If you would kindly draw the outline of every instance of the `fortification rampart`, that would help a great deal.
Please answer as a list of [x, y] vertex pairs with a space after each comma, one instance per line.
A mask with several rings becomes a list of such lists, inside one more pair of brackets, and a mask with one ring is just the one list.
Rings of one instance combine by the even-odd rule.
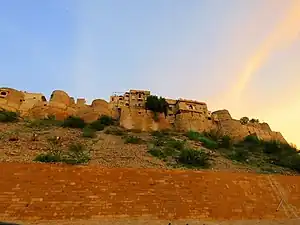
[[131, 90], [121, 95], [114, 95], [110, 97], [110, 102], [100, 99], [95, 99], [91, 105], [86, 104], [85, 99], [79, 98], [75, 103], [75, 99], [62, 90], [57, 90], [53, 91], [48, 102], [42, 93], [31, 93], [20, 91], [10, 88], [0, 88], [0, 108], [7, 110], [20, 112], [20, 116], [36, 119], [49, 117], [53, 115], [57, 119], [62, 120], [70, 116], [79, 116], [87, 122], [91, 122], [98, 119], [102, 115], [108, 115], [119, 120], [121, 126], [127, 129], [138, 129], [142, 131], [151, 131], [167, 129], [173, 129], [179, 131], [187, 131], [192, 130], [201, 132], [215, 129], [234, 138], [234, 139], [239, 140], [250, 134], [256, 135], [260, 138], [266, 140], [278, 140], [282, 142], [286, 142], [281, 133], [272, 131], [270, 127], [267, 123], [260, 123], [254, 122], [243, 125], [240, 121], [232, 118], [228, 110], [220, 110], [210, 113], [206, 103], [192, 100], [180, 99], [167, 99], [169, 106], [166, 114], [159, 114], [155, 115], [150, 111], [145, 109], [146, 98], [150, 95], [150, 91], [136, 90]]

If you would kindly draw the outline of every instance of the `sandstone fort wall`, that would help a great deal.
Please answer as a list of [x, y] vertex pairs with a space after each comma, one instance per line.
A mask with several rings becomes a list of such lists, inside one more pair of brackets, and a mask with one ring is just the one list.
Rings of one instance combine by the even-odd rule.
[[167, 99], [169, 106], [167, 114], [158, 114], [154, 117], [153, 112], [145, 110], [146, 97], [150, 95], [150, 91], [135, 90], [131, 90], [123, 95], [114, 95], [110, 97], [110, 102], [100, 99], [95, 99], [91, 105], [86, 104], [85, 99], [79, 98], [75, 103], [75, 99], [62, 90], [57, 90], [53, 91], [48, 102], [42, 93], [31, 93], [19, 91], [11, 88], [0, 88], [0, 109], [20, 112], [20, 116], [32, 119], [45, 118], [54, 115], [58, 120], [62, 120], [70, 116], [77, 116], [88, 122], [96, 121], [102, 115], [107, 115], [119, 120], [120, 126], [129, 129], [137, 129], [143, 131], [154, 131], [158, 130], [171, 129], [179, 131], [187, 131], [191, 130], [200, 132], [212, 130], [218, 130], [223, 133], [230, 136], [236, 140], [240, 140], [248, 135], [253, 134], [264, 140], [278, 140], [286, 143], [286, 141], [280, 132], [274, 132], [267, 123], [249, 123], [243, 126], [239, 120], [233, 119], [228, 110], [220, 110], [210, 113], [206, 103], [191, 100], [181, 99]]

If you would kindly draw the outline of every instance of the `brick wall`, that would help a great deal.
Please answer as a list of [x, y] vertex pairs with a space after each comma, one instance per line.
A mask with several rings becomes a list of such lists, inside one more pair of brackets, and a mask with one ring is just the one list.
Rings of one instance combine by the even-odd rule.
[[[214, 219], [218, 220], [229, 219], [270, 219], [293, 218], [299, 213], [300, 203], [300, 181], [298, 177], [272, 176], [243, 173], [176, 171], [143, 169], [109, 169], [92, 166], [86, 167], [64, 166], [41, 164], [26, 164], [0, 163], [0, 219], [13, 220], [34, 220], [83, 219], [109, 217], [132, 217], [149, 216], [162, 219]], [[284, 204], [276, 211], [283, 195], [277, 187], [281, 187], [287, 198]]]

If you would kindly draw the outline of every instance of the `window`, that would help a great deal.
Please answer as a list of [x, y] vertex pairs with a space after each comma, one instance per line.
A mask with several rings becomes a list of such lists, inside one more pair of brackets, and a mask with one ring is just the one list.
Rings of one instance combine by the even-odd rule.
[[45, 103], [46, 99], [45, 96], [43, 96], [41, 97], [42, 101], [44, 101]]
[[1, 95], [6, 96], [7, 94], [8, 93], [3, 91], [2, 90]]
[[190, 109], [193, 109], [193, 106], [192, 105], [188, 105], [189, 110]]
[[140, 92], [138, 96], [140, 98], [142, 98], [142, 96]]

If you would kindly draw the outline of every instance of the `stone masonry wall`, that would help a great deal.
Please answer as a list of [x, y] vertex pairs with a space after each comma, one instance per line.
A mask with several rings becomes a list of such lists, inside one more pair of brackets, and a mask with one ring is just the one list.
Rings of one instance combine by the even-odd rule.
[[200, 132], [207, 131], [211, 130], [214, 126], [211, 120], [209, 120], [202, 114], [194, 112], [187, 112], [183, 113], [176, 115], [175, 124], [174, 122], [175, 128], [176, 130], [181, 131], [187, 131], [191, 130]]
[[143, 109], [139, 109], [124, 107], [123, 106], [121, 110], [120, 121], [120, 126], [121, 126], [127, 129], [135, 129], [143, 131], [154, 131], [159, 130], [170, 129], [171, 125], [165, 117], [164, 114], [158, 114], [158, 119], [156, 122], [153, 118], [153, 114], [151, 111], [147, 111]]
[[[15, 220], [27, 221], [36, 224], [42, 220], [81, 219], [93, 219], [101, 221], [106, 217], [117, 218], [141, 217], [166, 219], [170, 220], [177, 219], [223, 220], [272, 219], [296, 219], [300, 212], [300, 181], [298, 177], [292, 176], [267, 175], [246, 173], [212, 172], [213, 171], [170, 170], [107, 168], [102, 168], [94, 166], [84, 167], [74, 167], [61, 165], [0, 163], [0, 191], [0, 220], [8, 221]], [[181, 224], [186, 224], [183, 220]], [[298, 224], [296, 220], [294, 224]]]
[[[61, 90], [57, 90], [53, 91], [49, 101], [41, 94], [28, 93], [9, 88], [0, 88], [0, 109], [20, 112], [21, 116], [35, 119], [39, 118], [43, 118], [54, 115], [57, 119], [62, 120], [70, 116], [78, 116], [82, 118], [87, 122], [91, 122], [98, 119], [102, 115], [107, 115], [120, 120], [120, 125], [127, 129], [138, 129], [144, 131], [150, 131], [168, 129], [174, 129], [180, 131], [187, 131], [192, 130], [201, 132], [213, 129], [219, 129], [225, 134], [231, 135], [234, 139], [239, 140], [250, 134], [255, 134], [260, 138], [267, 140], [278, 140], [287, 143], [281, 133], [272, 131], [267, 123], [250, 123], [246, 125], [242, 125], [239, 121], [232, 118], [228, 110], [220, 110], [216, 111], [211, 114], [211, 119], [204, 113], [200, 110], [199, 112], [194, 110], [190, 111], [181, 109], [179, 114], [175, 112], [165, 118], [164, 114], [159, 114], [157, 122], [153, 120], [153, 113], [140, 107], [128, 107], [124, 106], [120, 107], [101, 99], [95, 99], [91, 105], [87, 105], [84, 99], [78, 99], [77, 102], [65, 92]], [[205, 103], [205, 109], [207, 112], [207, 107]]]

